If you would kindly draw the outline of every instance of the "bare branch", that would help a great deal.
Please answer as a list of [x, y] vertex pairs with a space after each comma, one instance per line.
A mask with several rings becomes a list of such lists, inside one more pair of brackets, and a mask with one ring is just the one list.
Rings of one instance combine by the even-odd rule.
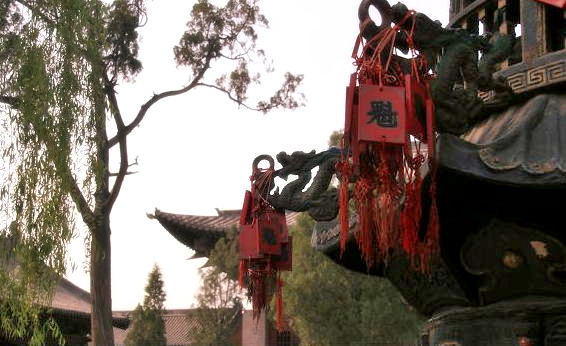
[[118, 103], [116, 96], [116, 93], [114, 87], [114, 83], [109, 79], [107, 74], [104, 72], [105, 86], [105, 91], [108, 97], [111, 111], [114, 117], [117, 127], [118, 131], [123, 130], [125, 126]]
[[[138, 157], [136, 157], [135, 161], [132, 163], [127, 165], [128, 168], [138, 165]], [[124, 174], [127, 175], [131, 175], [139, 173], [138, 171], [128, 171]], [[119, 173], [109, 173], [110, 178], [111, 177], [115, 177], [119, 175]]]
[[0, 95], [0, 103], [4, 103], [7, 104], [16, 109], [18, 109], [18, 107], [20, 103], [20, 98], [18, 97], [4, 95]]
[[264, 111], [262, 110], [264, 109], [260, 108], [253, 107], [236, 98], [228, 91], [218, 86], [210, 84], [204, 83], [199, 83], [196, 85], [211, 88], [219, 91], [225, 94], [229, 99], [246, 108], [250, 110], [257, 111]]
[[74, 176], [67, 165], [63, 167], [57, 167], [57, 170], [61, 176], [65, 178], [70, 184], [69, 194], [76, 205], [79, 212], [84, 222], [90, 227], [95, 221], [95, 217], [79, 187]]
[[[56, 159], [59, 155], [56, 151], [57, 146], [53, 144], [51, 139], [48, 134], [45, 134], [37, 137], [46, 144], [47, 153], [53, 163], [55, 163], [55, 167], [58, 175], [64, 180], [69, 182], [68, 192], [71, 198], [74, 202], [85, 224], [90, 227], [94, 224], [95, 220], [94, 212], [90, 208], [87, 201], [78, 185], [78, 184], [69, 166], [65, 164], [57, 164], [58, 160]], [[35, 131], [38, 133], [44, 133], [46, 132]]]
[[138, 157], [136, 157], [133, 163], [129, 164], [128, 167], [130, 167], [138, 165]]
[[118, 133], [112, 138], [108, 142], [109, 147], [116, 145], [122, 137], [126, 137], [132, 130], [140, 124], [150, 107], [162, 99], [167, 97], [179, 95], [188, 92], [196, 86], [202, 78], [207, 70], [209, 69], [213, 51], [209, 51], [204, 65], [200, 71], [188, 85], [180, 89], [167, 91], [159, 94], [155, 94], [145, 103], [141, 107], [133, 121], [129, 125], [125, 126], [122, 130], [118, 129]]
[[[131, 175], [139, 173], [138, 171], [129, 171], [124, 174], [125, 175]], [[109, 173], [109, 176], [112, 177], [116, 177], [121, 173]]]
[[[127, 139], [127, 135], [118, 137], [120, 156], [120, 165], [118, 173], [113, 173], [116, 179], [107, 200], [105, 202], [105, 206], [107, 210], [111, 210], [113, 205], [117, 198], [120, 191], [129, 166], [128, 161]], [[110, 80], [105, 71], [104, 75], [105, 81], [105, 92], [108, 97], [111, 111], [113, 115], [118, 130], [118, 134], [123, 133], [125, 127], [119, 107], [116, 96], [114, 85]], [[108, 176], [112, 176], [111, 172]]]

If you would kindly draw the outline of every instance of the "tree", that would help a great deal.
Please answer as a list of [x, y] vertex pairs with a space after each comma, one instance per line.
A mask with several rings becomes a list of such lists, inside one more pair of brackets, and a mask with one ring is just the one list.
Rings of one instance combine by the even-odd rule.
[[333, 131], [330, 136], [328, 141], [328, 145], [332, 147], [332, 146], [339, 147], [341, 146], [341, 143], [344, 135], [344, 131], [342, 130], [336, 130], [338, 131]]
[[[282, 87], [269, 98], [252, 106], [247, 99], [248, 86], [259, 82], [260, 76], [248, 68], [264, 55], [256, 46], [257, 28], [268, 24], [260, 11], [257, 0], [227, 0], [222, 8], [214, 5], [207, 0], [196, 0], [185, 32], [174, 49], [176, 64], [187, 69], [187, 84], [183, 87], [153, 94], [129, 119], [122, 113], [115, 87], [132, 80], [142, 69], [142, 62], [138, 60], [138, 29], [148, 19], [143, 0], [78, 0], [72, 1], [0, 0], [0, 123], [7, 134], [0, 143], [4, 167], [0, 192], [6, 225], [14, 220], [15, 227], [3, 230], [8, 234], [17, 234], [22, 240], [19, 246], [32, 264], [41, 262], [47, 264], [52, 272], [62, 276], [65, 270], [66, 246], [78, 227], [84, 224], [89, 233], [90, 287], [92, 302], [91, 335], [95, 345], [112, 345], [110, 215], [130, 166], [128, 154], [128, 137], [142, 121], [153, 105], [169, 97], [186, 93], [199, 87], [212, 88], [243, 107], [265, 112], [277, 107], [294, 108], [301, 105], [300, 95], [295, 92], [303, 77], [287, 73]], [[39, 288], [49, 292], [48, 281], [35, 264], [25, 276], [33, 282], [24, 289]], [[229, 66], [227, 70], [211, 70], [211, 64], [219, 60], [226, 61], [217, 68]], [[110, 162], [117, 162], [117, 170], [111, 169]], [[75, 223], [75, 215], [79, 215], [81, 223]], [[28, 305], [35, 301], [33, 297], [26, 300]]]
[[163, 283], [159, 267], [155, 265], [148, 278], [148, 282], [144, 292], [146, 292], [143, 305], [138, 305], [132, 314], [132, 323], [125, 340], [126, 346], [157, 346], [166, 345], [165, 330], [165, 324], [162, 316], [164, 307], [165, 297], [165, 293], [163, 290]]
[[298, 335], [302, 343], [309, 345], [363, 345], [382, 342], [389, 345], [401, 345], [412, 344], [416, 339], [422, 319], [403, 302], [401, 296], [387, 280], [352, 272], [341, 267], [310, 247], [310, 235], [314, 221], [304, 214], [298, 218], [296, 226], [290, 227], [293, 238], [293, 270], [284, 276], [284, 294], [285, 312], [290, 320], [291, 327]]
[[199, 345], [229, 345], [234, 343], [232, 339], [236, 327], [240, 323], [242, 314], [241, 291], [236, 280], [239, 260], [237, 231], [233, 230], [228, 236], [219, 240], [210, 255], [208, 262], [200, 271], [203, 283], [197, 298], [198, 306], [194, 311], [190, 311], [186, 319], [197, 322], [189, 324], [194, 327], [189, 331], [190, 341], [194, 341]]

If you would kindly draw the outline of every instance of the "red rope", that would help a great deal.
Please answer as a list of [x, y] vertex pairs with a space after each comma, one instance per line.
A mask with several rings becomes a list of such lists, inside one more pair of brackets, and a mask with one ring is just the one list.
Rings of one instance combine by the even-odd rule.
[[340, 250], [341, 256], [345, 249], [347, 240], [349, 235], [349, 184], [350, 178], [352, 174], [350, 165], [346, 158], [336, 164], [336, 171], [340, 173], [341, 179], [340, 178], [339, 199], [339, 209], [340, 231]]
[[[349, 233], [349, 192], [348, 188], [351, 177], [355, 178], [353, 195], [359, 219], [356, 238], [361, 254], [369, 269], [377, 258], [386, 264], [393, 248], [401, 248], [406, 252], [414, 268], [418, 267], [424, 271], [428, 270], [428, 264], [432, 256], [438, 248], [439, 229], [434, 169], [431, 169], [431, 187], [429, 192], [432, 201], [426, 235], [424, 239], [419, 238], [422, 210], [421, 202], [422, 180], [420, 170], [425, 160], [420, 148], [420, 143], [408, 137], [406, 143], [402, 145], [378, 142], [365, 143], [368, 149], [359, 149], [365, 153], [359, 159], [360, 167], [351, 167], [347, 157], [343, 157], [341, 162], [336, 167], [341, 176], [341, 183], [339, 193], [340, 217], [340, 247], [343, 254]], [[417, 83], [428, 83], [428, 69], [425, 58], [417, 53], [414, 46], [414, 35], [416, 23], [414, 11], [409, 11], [395, 26], [381, 30], [377, 35], [366, 41], [358, 34], [352, 56], [355, 60], [357, 81], [357, 85], [367, 84], [405, 87], [405, 76], [398, 59], [394, 57], [397, 34], [402, 30], [407, 36], [407, 43], [412, 54], [411, 63], [411, 77], [416, 79]], [[429, 163], [434, 161], [434, 136], [431, 128], [426, 133], [429, 155]], [[345, 150], [359, 146], [354, 137], [345, 137], [343, 146]], [[402, 28], [408, 20], [412, 20], [409, 30]], [[368, 23], [364, 22], [360, 27], [362, 33]], [[354, 116], [355, 112], [349, 110], [346, 116]], [[356, 87], [355, 81], [349, 87]], [[354, 120], [350, 118], [349, 123], [353, 124]]]

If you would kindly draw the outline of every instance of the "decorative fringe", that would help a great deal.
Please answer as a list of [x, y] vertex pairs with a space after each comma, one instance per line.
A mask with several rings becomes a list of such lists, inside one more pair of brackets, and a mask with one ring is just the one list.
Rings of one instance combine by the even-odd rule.
[[364, 177], [360, 177], [356, 182], [354, 188], [354, 197], [356, 201], [359, 221], [359, 228], [356, 238], [362, 257], [365, 261], [369, 269], [375, 261], [375, 251], [374, 247], [375, 239], [375, 224], [373, 216], [374, 216], [374, 201], [372, 181]]
[[409, 183], [406, 191], [405, 204], [400, 217], [400, 222], [402, 233], [402, 247], [407, 254], [414, 254], [417, 252], [418, 236], [420, 222], [422, 214], [421, 205], [421, 188], [422, 182], [419, 176], [417, 179], [419, 179]]
[[[402, 248], [409, 258], [412, 267], [427, 273], [432, 255], [437, 251], [439, 235], [438, 214], [436, 203], [435, 170], [431, 167], [431, 181], [430, 196], [432, 201], [425, 239], [419, 239], [422, 215], [422, 178], [419, 172], [425, 159], [420, 151], [420, 147], [416, 145], [413, 158], [413, 143], [408, 143], [405, 148], [387, 146], [381, 143], [373, 153], [376, 160], [362, 162], [359, 176], [354, 185], [353, 199], [355, 200], [359, 219], [356, 238], [362, 257], [369, 269], [378, 260], [386, 264], [394, 248]], [[343, 253], [346, 244], [349, 229], [347, 209], [348, 195], [347, 186], [343, 174], [340, 189], [340, 246]], [[341, 172], [346, 170], [344, 161], [337, 164], [337, 170]], [[400, 209], [402, 196], [404, 199], [403, 208]]]
[[266, 286], [267, 282], [267, 272], [264, 270], [260, 270], [252, 269], [248, 271], [248, 298], [251, 300], [253, 313], [253, 318], [257, 320], [260, 317], [261, 311], [265, 309], [269, 300], [268, 296], [268, 291]]
[[[361, 141], [356, 134], [344, 137], [343, 150], [348, 153], [351, 148], [355, 167], [351, 167], [348, 155], [344, 155], [336, 167], [337, 171], [342, 174], [339, 198], [340, 214], [340, 243], [341, 255], [344, 251], [349, 234], [348, 209], [349, 193], [348, 184], [355, 171], [353, 195], [359, 220], [356, 238], [361, 255], [369, 270], [377, 261], [387, 264], [393, 249], [402, 249], [407, 255], [413, 269], [419, 268], [423, 272], [430, 270], [430, 262], [434, 253], [438, 252], [439, 232], [438, 212], [436, 202], [436, 182], [434, 162], [435, 137], [434, 132], [434, 105], [430, 99], [430, 92], [428, 84], [424, 82], [428, 75], [426, 63], [423, 56], [416, 54], [412, 42], [416, 20], [414, 11], [409, 11], [402, 20], [393, 27], [382, 31], [364, 43], [358, 36], [353, 54], [358, 70], [350, 79], [350, 88], [354, 89], [357, 85], [368, 84], [380, 86], [384, 85], [409, 88], [407, 82], [412, 83], [414, 78], [426, 88], [426, 103], [427, 127], [417, 137], [421, 138], [426, 137], [431, 175], [429, 225], [422, 225], [422, 180], [420, 170], [425, 160], [420, 151], [420, 142], [408, 136], [404, 144], [379, 142], [379, 139]], [[411, 75], [408, 77], [394, 57], [394, 49], [397, 32], [401, 32], [401, 26], [408, 20], [412, 20], [411, 31], [403, 30], [408, 37], [409, 47], [413, 53]], [[357, 121], [352, 107], [356, 107], [355, 94], [351, 90], [346, 103], [346, 122], [345, 131]], [[420, 237], [420, 231], [426, 227], [425, 237]]]
[[408, 256], [411, 264], [413, 268], [417, 266], [416, 261], [422, 251], [419, 237], [419, 233], [422, 215], [422, 179], [420, 173], [421, 166], [424, 162], [424, 157], [420, 152], [420, 148], [417, 144], [416, 149], [416, 156], [405, 159], [406, 172], [407, 172], [406, 178], [408, 182], [405, 187], [405, 199], [403, 209], [400, 216], [400, 223], [402, 235], [402, 248]]
[[387, 150], [384, 144], [380, 144], [377, 153], [379, 162], [376, 174], [378, 179], [376, 216], [377, 234], [377, 247], [380, 261], [387, 263], [392, 248], [397, 247], [399, 240], [398, 224], [395, 222], [398, 215], [398, 206], [403, 189], [404, 181], [398, 179], [403, 176], [402, 171], [403, 152], [399, 150]]
[[340, 231], [340, 255], [342, 255], [345, 249], [347, 240], [349, 235], [349, 183], [351, 175], [351, 167], [349, 163], [345, 160], [336, 163], [336, 171], [340, 173], [341, 177], [340, 181], [339, 196], [339, 209]]
[[240, 259], [239, 268], [239, 274], [238, 278], [239, 286], [242, 288], [246, 287], [245, 286], [245, 279], [247, 271], [247, 266], [246, 259]]

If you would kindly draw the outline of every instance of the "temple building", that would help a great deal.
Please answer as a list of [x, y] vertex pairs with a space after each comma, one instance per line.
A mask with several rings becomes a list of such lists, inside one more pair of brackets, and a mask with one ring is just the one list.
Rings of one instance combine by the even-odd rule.
[[[87, 345], [90, 340], [90, 332], [91, 300], [90, 293], [75, 285], [65, 278], [61, 278], [57, 284], [50, 306], [46, 310], [47, 316], [53, 317], [59, 326], [67, 344], [75, 346]], [[28, 340], [8, 338], [3, 336], [0, 328], [0, 345], [5, 346], [28, 345]], [[113, 317], [113, 327], [121, 330], [125, 330], [129, 324], [128, 318], [116, 316]], [[50, 345], [48, 340], [45, 345]]]
[[[217, 216], [202, 216], [178, 214], [163, 212], [157, 209], [154, 216], [167, 231], [180, 242], [196, 252], [191, 258], [198, 258], [207, 257], [217, 241], [225, 236], [227, 231], [238, 229], [241, 210], [224, 210], [216, 209]], [[297, 218], [300, 213], [293, 212], [286, 213], [287, 225], [291, 225], [295, 224]]]
[[[566, 180], [566, 1], [559, 0], [450, 0], [450, 22], [446, 28], [423, 13], [412, 12], [402, 2], [391, 6], [387, 0], [362, 0], [358, 12], [362, 37], [366, 43], [357, 59], [360, 68], [352, 79], [346, 102], [346, 121], [349, 158], [342, 159], [345, 153], [332, 148], [319, 153], [309, 152], [279, 153], [276, 158], [282, 168], [263, 176], [261, 188], [270, 179], [298, 175], [297, 183], [286, 185], [277, 196], [268, 192], [260, 197], [278, 210], [303, 210], [316, 220], [310, 245], [347, 269], [388, 279], [414, 309], [427, 318], [420, 346], [462, 345], [541, 346], [566, 345], [566, 237], [563, 218]], [[156, 211], [155, 217], [178, 240], [196, 251], [195, 257], [206, 257], [219, 239], [238, 223], [238, 211], [219, 211], [217, 216], [186, 216]], [[414, 129], [391, 120], [393, 115], [408, 121], [417, 129], [426, 119], [427, 133], [416, 131], [427, 141], [432, 168], [418, 185], [422, 190], [409, 190], [398, 164], [408, 150], [401, 153], [391, 133], [400, 134], [401, 142], [407, 144]], [[327, 188], [336, 172], [344, 180], [343, 195], [358, 194], [361, 207], [345, 222], [336, 216], [339, 209], [350, 205]], [[402, 51], [415, 48], [422, 55], [408, 59], [394, 53], [393, 47]], [[368, 13], [372, 6], [380, 12], [381, 24], [374, 23]], [[417, 78], [429, 91], [420, 95], [415, 87]], [[419, 210], [403, 220], [398, 211], [413, 211], [416, 204]], [[255, 160], [267, 160], [274, 170], [274, 158], [261, 154]], [[404, 115], [393, 113], [389, 107], [395, 101]], [[379, 206], [378, 222], [368, 205]], [[362, 159], [368, 172], [356, 172]], [[287, 215], [287, 223], [292, 224], [294, 213]], [[381, 107], [387, 101], [388, 108], [374, 110], [374, 105]], [[425, 62], [422, 72], [414, 67]], [[421, 158], [409, 163], [418, 167]], [[423, 75], [423, 71], [435, 71], [434, 75]], [[370, 122], [359, 120], [368, 114]], [[265, 235], [274, 232], [266, 227]], [[426, 85], [427, 77], [435, 81]], [[430, 117], [434, 105], [434, 121]]]
[[[197, 258], [208, 257], [211, 251], [218, 240], [226, 236], [226, 232], [238, 229], [241, 210], [224, 210], [216, 209], [217, 216], [204, 216], [167, 213], [156, 209], [154, 216], [167, 231], [180, 242], [196, 252], [191, 258]], [[291, 330], [277, 332], [272, 323], [262, 314], [259, 321], [254, 321], [252, 317], [252, 311], [245, 310], [242, 315], [242, 319], [235, 335], [235, 344], [246, 346], [292, 346], [300, 344], [298, 338]], [[174, 310], [165, 314], [167, 345], [173, 345], [172, 340], [181, 335], [188, 335], [190, 320], [185, 318], [185, 324], [179, 323], [179, 311], [183, 311], [186, 317], [188, 310]], [[286, 213], [287, 225], [294, 225], [300, 213], [293, 212]], [[178, 345], [191, 345], [191, 343], [186, 343]], [[115, 344], [119, 345], [118, 337]]]
[[[253, 320], [252, 311], [246, 309], [242, 314], [232, 338], [232, 345], [243, 346], [294, 346], [299, 345], [297, 336], [290, 331], [278, 333], [272, 323], [262, 314], [259, 321]], [[191, 332], [199, 322], [190, 316], [193, 309], [175, 309], [165, 311], [163, 317], [165, 324], [165, 331], [166, 345], [171, 346], [183, 346], [198, 345], [198, 342], [192, 337]], [[124, 342], [128, 331], [115, 327], [114, 332], [115, 346], [125, 346]], [[132, 311], [116, 311], [114, 315], [128, 318], [132, 315]]]

